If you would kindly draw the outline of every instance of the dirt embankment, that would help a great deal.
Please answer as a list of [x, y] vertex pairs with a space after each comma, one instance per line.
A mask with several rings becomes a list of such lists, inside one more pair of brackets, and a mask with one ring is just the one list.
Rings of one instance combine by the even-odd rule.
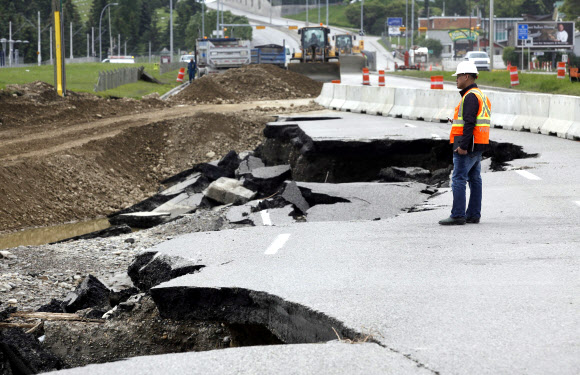
[[[198, 163], [219, 158], [231, 150], [241, 151], [254, 149], [262, 140], [263, 125], [276, 113], [320, 109], [314, 104], [300, 108], [292, 107], [286, 102], [286, 109], [262, 104], [260, 109], [255, 103], [205, 106], [190, 106], [191, 100], [166, 103], [156, 99], [135, 100], [131, 99], [105, 99], [89, 94], [70, 93], [65, 99], [55, 95], [53, 86], [40, 82], [25, 85], [11, 86], [0, 92], [0, 232], [100, 217], [133, 204], [151, 195], [158, 189], [160, 180]], [[320, 91], [320, 85], [309, 87], [311, 79], [273, 67], [248, 67], [203, 79], [221, 90], [238, 92], [240, 101], [309, 97], [316, 97]], [[280, 87], [301, 87], [300, 78], [309, 91], [286, 91]], [[237, 76], [237, 83], [230, 82], [227, 77]], [[189, 89], [195, 92], [199, 80]]]
[[313, 80], [300, 74], [271, 65], [261, 64], [259, 65], [250, 65], [237, 69], [232, 69], [222, 74], [205, 76], [195, 81], [179, 94], [173, 97], [172, 101], [184, 103], [236, 103], [254, 100], [273, 100], [303, 98], [314, 98], [318, 96], [322, 88], [322, 83]]

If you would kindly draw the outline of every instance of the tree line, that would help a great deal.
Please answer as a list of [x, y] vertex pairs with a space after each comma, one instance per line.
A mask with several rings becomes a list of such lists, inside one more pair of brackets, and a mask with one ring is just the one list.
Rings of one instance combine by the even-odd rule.
[[[103, 58], [109, 53], [116, 55], [120, 44], [122, 54], [127, 44], [127, 55], [148, 55], [150, 42], [152, 54], [157, 54], [164, 48], [170, 49], [170, 37], [169, 16], [162, 20], [156, 10], [162, 10], [169, 15], [169, 0], [115, 0], [116, 6], [109, 6], [103, 14], [101, 25]], [[38, 20], [38, 11], [41, 19], [41, 52], [43, 61], [50, 57], [50, 28], [52, 24], [52, 0], [0, 0], [0, 38], [9, 39], [9, 22], [12, 22], [12, 40], [28, 40], [28, 44], [21, 43], [14, 46], [27, 64], [37, 62]], [[70, 23], [73, 23], [73, 49], [74, 57], [87, 57], [87, 33], [90, 37], [89, 52], [92, 56], [92, 33], [94, 27], [96, 58], [99, 54], [99, 23], [102, 11], [113, 0], [93, 0], [86, 22], [82, 22], [78, 9], [72, 0], [63, 0], [63, 13], [65, 56], [69, 58], [70, 30]], [[173, 0], [173, 38], [174, 54], [180, 49], [184, 51], [193, 51], [196, 38], [203, 37], [201, 15], [202, 5], [200, 0]], [[205, 27], [205, 36], [210, 36], [216, 25], [216, 12], [206, 10]], [[251, 38], [252, 32], [251, 28], [240, 27], [228, 30], [225, 34], [245, 38]], [[247, 18], [233, 15], [229, 12], [224, 12], [224, 23], [249, 24]], [[110, 9], [111, 38], [109, 36], [109, 13]], [[121, 39], [117, 40], [120, 33]]]

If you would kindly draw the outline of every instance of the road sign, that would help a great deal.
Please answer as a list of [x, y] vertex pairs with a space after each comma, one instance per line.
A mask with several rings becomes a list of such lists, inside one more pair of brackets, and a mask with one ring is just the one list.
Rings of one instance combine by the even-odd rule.
[[528, 25], [526, 24], [518, 24], [518, 40], [524, 40], [528, 39]]
[[259, 29], [264, 29], [267, 27], [263, 26], [256, 26], [256, 29], [261, 30]]
[[419, 29], [418, 27], [419, 31], [427, 31], [427, 27], [419, 27]]
[[294, 25], [292, 25], [288, 27], [290, 30], [297, 30], [298, 28], [298, 26]]
[[401, 31], [405, 31], [406, 29], [406, 27], [399, 27], [400, 32]]
[[402, 26], [402, 17], [389, 17], [387, 20], [387, 26], [391, 27]]

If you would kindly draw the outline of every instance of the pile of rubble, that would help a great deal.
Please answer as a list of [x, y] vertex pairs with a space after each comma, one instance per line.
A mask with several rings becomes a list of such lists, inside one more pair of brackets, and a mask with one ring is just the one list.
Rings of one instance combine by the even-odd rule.
[[174, 96], [171, 100], [183, 103], [237, 103], [246, 101], [291, 99], [300, 98], [314, 98], [318, 96], [322, 88], [322, 83], [313, 80], [303, 75], [268, 64], [260, 64], [256, 65], [250, 65], [235, 69], [231, 69], [222, 74], [205, 76], [192, 82], [186, 89]]

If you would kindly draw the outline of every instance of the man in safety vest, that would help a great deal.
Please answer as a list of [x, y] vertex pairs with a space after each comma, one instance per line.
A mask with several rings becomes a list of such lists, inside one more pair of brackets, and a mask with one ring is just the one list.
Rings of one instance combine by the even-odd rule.
[[[466, 223], [479, 223], [481, 215], [482, 187], [481, 170], [481, 160], [483, 152], [488, 149], [491, 111], [491, 105], [489, 100], [478, 87], [475, 83], [478, 73], [476, 66], [470, 61], [465, 61], [458, 64], [455, 75], [457, 87], [460, 91], [461, 99], [455, 110], [450, 137], [450, 142], [453, 146], [453, 161], [454, 167], [452, 177], [453, 205], [450, 218], [439, 221], [440, 225], [461, 225]], [[468, 204], [466, 209], [466, 185], [469, 181], [470, 195]]]

